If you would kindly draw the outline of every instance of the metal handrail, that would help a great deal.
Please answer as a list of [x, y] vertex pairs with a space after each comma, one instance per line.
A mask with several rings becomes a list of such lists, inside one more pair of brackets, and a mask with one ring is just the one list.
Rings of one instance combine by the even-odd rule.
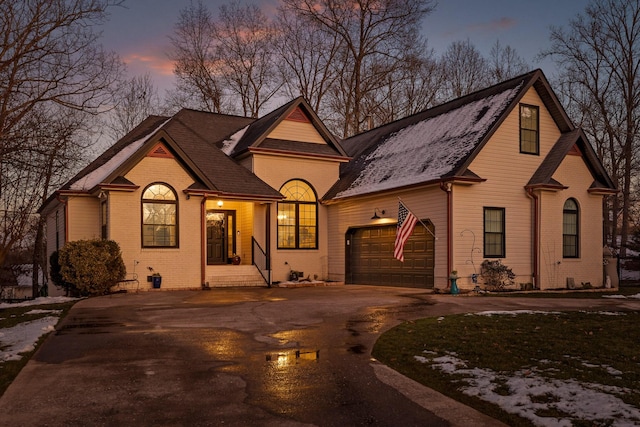
[[252, 264], [256, 266], [261, 275], [269, 287], [271, 286], [270, 273], [270, 266], [269, 257], [256, 240], [252, 235]]

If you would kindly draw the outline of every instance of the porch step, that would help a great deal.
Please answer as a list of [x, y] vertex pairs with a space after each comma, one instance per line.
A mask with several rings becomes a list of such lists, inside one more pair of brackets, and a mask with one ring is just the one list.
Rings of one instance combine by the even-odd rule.
[[214, 274], [206, 276], [210, 287], [257, 287], [266, 286], [266, 283], [259, 271], [254, 265], [227, 265], [223, 266], [217, 266], [212, 270]]

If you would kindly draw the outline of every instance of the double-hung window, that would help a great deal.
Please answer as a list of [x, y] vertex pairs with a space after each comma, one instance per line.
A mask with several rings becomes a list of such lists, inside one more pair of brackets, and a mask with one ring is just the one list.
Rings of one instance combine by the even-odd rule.
[[577, 202], [573, 199], [567, 199], [563, 208], [563, 258], [579, 258], [579, 211]]
[[484, 207], [484, 258], [501, 258], [505, 257], [505, 208]]
[[535, 106], [520, 104], [520, 152], [528, 154], [539, 154], [539, 108]]

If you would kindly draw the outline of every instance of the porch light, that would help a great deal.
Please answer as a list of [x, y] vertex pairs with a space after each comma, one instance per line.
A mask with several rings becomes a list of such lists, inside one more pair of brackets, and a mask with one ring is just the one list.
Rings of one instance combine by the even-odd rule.
[[382, 217], [378, 215], [378, 213], [379, 211], [380, 215], [384, 215], [385, 214], [385, 210], [381, 210], [377, 208], [374, 208], [374, 215], [370, 218], [373, 220], [379, 219]]
[[223, 201], [222, 200], [218, 200], [217, 202], [217, 206], [220, 207], [224, 206], [223, 205]]

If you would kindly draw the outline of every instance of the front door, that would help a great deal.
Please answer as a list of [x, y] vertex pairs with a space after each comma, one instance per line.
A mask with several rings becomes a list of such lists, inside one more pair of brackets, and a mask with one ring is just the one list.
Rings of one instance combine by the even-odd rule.
[[235, 252], [236, 245], [235, 232], [236, 227], [235, 222], [235, 211], [221, 210], [207, 210], [206, 215], [207, 251], [207, 265], [224, 264], [229, 263]]

